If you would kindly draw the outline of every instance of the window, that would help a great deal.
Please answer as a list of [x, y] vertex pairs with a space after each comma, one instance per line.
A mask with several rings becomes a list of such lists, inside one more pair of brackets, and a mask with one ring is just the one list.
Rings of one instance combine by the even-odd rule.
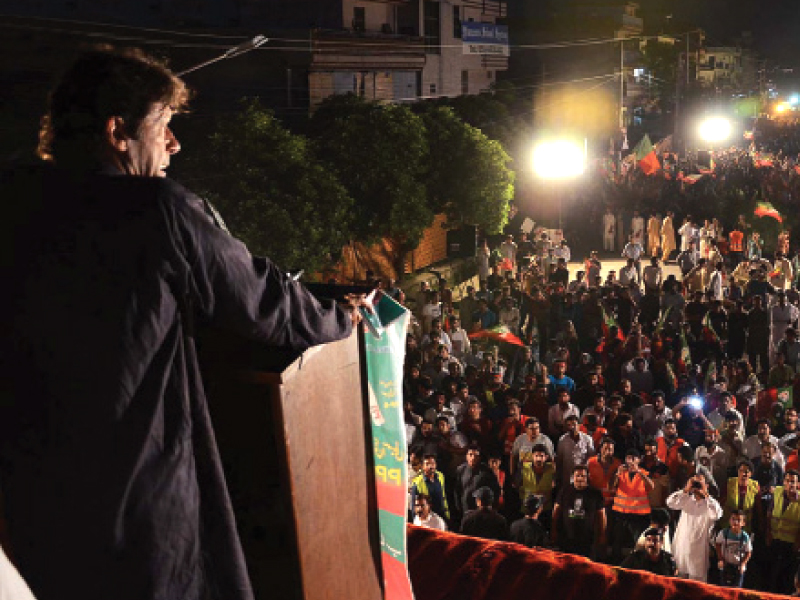
[[462, 70], [461, 75], [461, 95], [465, 95], [469, 94], [469, 71], [465, 70]]
[[365, 7], [354, 7], [354, 14], [352, 24], [352, 30], [359, 32], [364, 32], [366, 29], [366, 22]]
[[708, 64], [709, 68], [713, 70], [716, 66], [716, 61], [715, 56], [711, 55], [712, 56], [708, 56]]
[[461, 7], [453, 5], [453, 37], [456, 39], [460, 39], [462, 36], [462, 28], [461, 11]]
[[440, 3], [430, 0], [424, 0], [424, 36], [426, 51], [427, 53], [440, 54], [441, 37], [440, 24]]
[[435, 96], [437, 93], [437, 87], [435, 83], [431, 83], [429, 87], [429, 92], [430, 96]]

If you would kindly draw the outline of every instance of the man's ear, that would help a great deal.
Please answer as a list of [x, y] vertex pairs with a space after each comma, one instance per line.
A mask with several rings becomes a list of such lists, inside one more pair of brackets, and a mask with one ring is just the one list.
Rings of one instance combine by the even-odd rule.
[[114, 116], [107, 118], [104, 129], [104, 140], [109, 147], [119, 152], [124, 152], [128, 150], [128, 141], [130, 138], [127, 133], [123, 119], [121, 117]]

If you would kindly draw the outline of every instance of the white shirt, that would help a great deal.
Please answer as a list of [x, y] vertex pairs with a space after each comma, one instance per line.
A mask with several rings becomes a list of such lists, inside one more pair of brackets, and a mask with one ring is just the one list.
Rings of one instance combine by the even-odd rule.
[[425, 527], [442, 531], [446, 531], [447, 529], [446, 525], [443, 519], [434, 512], [430, 511], [427, 519], [421, 519], [419, 515], [415, 515], [413, 523], [415, 525]]
[[674, 556], [677, 566], [679, 576], [704, 582], [707, 578], [709, 555], [710, 528], [723, 514], [722, 508], [716, 500], [710, 496], [701, 500], [696, 499], [694, 495], [686, 494], [682, 489], [671, 494], [666, 501], [667, 506], [672, 509], [681, 511], [673, 542]]
[[530, 453], [535, 445], [542, 444], [546, 447], [548, 455], [551, 459], [556, 455], [552, 441], [545, 435], [541, 433], [536, 436], [533, 440], [529, 440], [527, 433], [523, 433], [517, 437], [512, 447], [511, 454], [521, 455], [524, 453]]
[[613, 236], [615, 232], [616, 224], [616, 219], [614, 215], [609, 213], [605, 213], [603, 217], [603, 223], [604, 229], [603, 231], [604, 235], [609, 235]]
[[695, 230], [690, 223], [685, 223], [678, 229], [678, 234], [681, 235], [681, 251], [685, 251], [689, 249], [692, 240], [695, 234]]
[[660, 412], [656, 412], [655, 407], [651, 404], [644, 404], [635, 410], [634, 417], [634, 424], [638, 427], [644, 436], [663, 437], [662, 429], [667, 418], [672, 418], [672, 414], [666, 407]]
[[[752, 461], [758, 459], [761, 455], [761, 442], [757, 435], [752, 435], [744, 441], [742, 452]], [[782, 470], [785, 465], [785, 458], [779, 448], [779, 441], [777, 437], [773, 435], [770, 435], [769, 440], [774, 444], [775, 448], [773, 452], [772, 458], [778, 462]]]
[[567, 404], [567, 409], [562, 411], [560, 404], [557, 403], [549, 408], [548, 415], [548, 421], [549, 433], [553, 436], [560, 435], [561, 428], [564, 424], [567, 417], [574, 415], [580, 420], [580, 410], [571, 402]]
[[644, 230], [644, 219], [641, 217], [634, 217], [631, 222], [632, 224], [632, 233], [634, 238], [637, 242], [641, 241], [643, 236]]
[[564, 258], [566, 262], [569, 262], [571, 258], [571, 249], [567, 246], [558, 246], [554, 251], [554, 255], [558, 258]]
[[26, 583], [12, 564], [0, 548], [0, 600], [35, 600], [34, 596]]
[[714, 270], [711, 275], [708, 286], [708, 290], [712, 292], [714, 300], [723, 300], [722, 291], [722, 276], [721, 272]]
[[504, 241], [500, 246], [500, 251], [502, 256], [511, 260], [512, 264], [515, 262], [517, 248], [517, 244], [514, 242]]
[[463, 328], [459, 328], [450, 332], [450, 340], [452, 347], [452, 354], [455, 356], [460, 357], [470, 352], [471, 344], [467, 333]]
[[640, 243], [636, 242], [630, 242], [626, 244], [626, 245], [622, 252], [622, 253], [625, 258], [631, 258], [637, 260], [641, 257], [644, 252], [643, 248]]
[[629, 266], [631, 267], [626, 266], [621, 268], [619, 272], [619, 283], [624, 286], [628, 286], [632, 283], [638, 283], [638, 277], [637, 272], [635, 266]]

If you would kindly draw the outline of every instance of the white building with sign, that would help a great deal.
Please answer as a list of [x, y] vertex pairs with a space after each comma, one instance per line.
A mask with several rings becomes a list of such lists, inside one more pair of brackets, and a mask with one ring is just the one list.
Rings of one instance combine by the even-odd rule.
[[506, 2], [494, 0], [420, 0], [420, 28], [425, 40], [426, 61], [422, 74], [422, 86], [421, 93], [422, 97], [454, 96], [476, 94], [488, 90], [496, 80], [498, 72], [508, 69], [509, 43], [507, 27], [497, 22], [508, 16]]

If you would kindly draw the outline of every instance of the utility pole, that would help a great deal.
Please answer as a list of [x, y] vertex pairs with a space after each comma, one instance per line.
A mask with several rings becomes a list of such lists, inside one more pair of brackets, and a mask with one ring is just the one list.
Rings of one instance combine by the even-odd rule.
[[624, 38], [620, 38], [620, 104], [619, 123], [620, 131], [624, 126], [624, 105], [625, 93], [624, 86], [625, 82], [624, 67]]

